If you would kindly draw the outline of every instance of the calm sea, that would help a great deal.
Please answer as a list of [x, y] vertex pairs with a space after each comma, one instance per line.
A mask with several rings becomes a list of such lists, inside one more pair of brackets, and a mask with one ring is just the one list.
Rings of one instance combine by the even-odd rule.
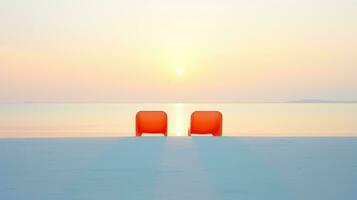
[[162, 110], [167, 112], [169, 119], [169, 136], [186, 136], [189, 125], [190, 115], [193, 111], [200, 110], [218, 110], [222, 112], [224, 117], [223, 134], [227, 136], [357, 136], [357, 104], [294, 104], [288, 103], [284, 104], [272, 103], [265, 104], [0, 104], [0, 137], [88, 137], [127, 136], [134, 136], [135, 132], [135, 113], [141, 110]]

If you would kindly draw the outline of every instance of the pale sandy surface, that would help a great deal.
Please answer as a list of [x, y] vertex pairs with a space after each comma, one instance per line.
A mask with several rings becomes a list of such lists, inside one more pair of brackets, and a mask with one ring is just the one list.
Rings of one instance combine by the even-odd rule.
[[128, 138], [34, 139], [0, 139], [0, 200], [64, 200], [79, 199], [83, 200], [98, 199], [132, 200], [151, 199], [169, 200], [210, 199], [261, 199], [284, 200], [289, 199], [320, 200], [336, 199], [353, 200], [357, 199], [357, 138], [249, 138], [227, 137], [218, 138], [208, 137], [190, 138], [186, 137], [178, 138], [148, 137], [138, 138]]

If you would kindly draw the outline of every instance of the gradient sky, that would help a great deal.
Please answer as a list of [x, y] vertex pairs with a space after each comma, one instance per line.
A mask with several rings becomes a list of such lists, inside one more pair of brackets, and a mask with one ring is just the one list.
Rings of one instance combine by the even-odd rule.
[[[0, 102], [37, 101], [84, 101], [147, 102], [200, 102], [281, 101], [301, 99], [357, 100], [357, 0], [351, 0], [253, 0], [249, 1], [229, 0], [103, 0], [99, 1], [79, 0], [0, 0]], [[182, 76], [176, 73], [177, 69], [183, 70]]]

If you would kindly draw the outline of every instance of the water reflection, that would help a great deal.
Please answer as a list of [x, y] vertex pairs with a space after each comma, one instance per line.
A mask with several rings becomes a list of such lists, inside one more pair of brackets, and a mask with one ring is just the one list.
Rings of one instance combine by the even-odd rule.
[[[187, 134], [186, 125], [185, 120], [187, 116], [186, 117], [185, 109], [185, 105], [181, 103], [176, 103], [174, 107], [174, 120], [173, 118], [174, 124], [174, 130], [170, 131], [174, 136], [186, 136]], [[170, 130], [170, 128], [168, 129]]]

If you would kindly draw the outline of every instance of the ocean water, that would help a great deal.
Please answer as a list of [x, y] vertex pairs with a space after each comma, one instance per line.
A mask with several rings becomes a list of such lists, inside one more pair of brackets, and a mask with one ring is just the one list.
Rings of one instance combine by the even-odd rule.
[[138, 111], [143, 110], [162, 110], [167, 112], [169, 120], [168, 125], [169, 136], [186, 136], [189, 125], [190, 115], [193, 111], [200, 110], [217, 110], [222, 112], [223, 116], [223, 134], [226, 136], [296, 136], [357, 136], [357, 104], [317, 104], [268, 103], [264, 104], [0, 104], [0, 138], [23, 137], [100, 137], [135, 136], [135, 116]]

